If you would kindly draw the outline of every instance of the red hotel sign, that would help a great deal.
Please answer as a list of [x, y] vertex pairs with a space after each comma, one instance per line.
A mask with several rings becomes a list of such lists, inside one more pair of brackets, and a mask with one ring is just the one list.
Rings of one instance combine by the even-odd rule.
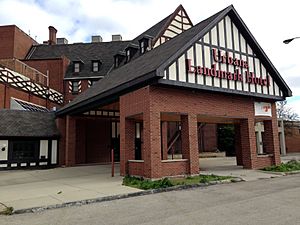
[[[248, 62], [243, 60], [231, 57], [228, 52], [223, 53], [222, 51], [214, 49], [212, 49], [213, 59], [215, 63], [211, 65], [211, 69], [203, 66], [192, 66], [192, 60], [187, 58], [186, 63], [187, 73], [193, 73], [196, 75], [202, 75], [214, 77], [222, 79], [224, 79], [236, 81], [241, 81], [241, 82], [245, 79], [246, 83], [262, 85], [263, 86], [269, 86], [270, 84], [268, 75], [265, 79], [255, 76], [254, 72], [250, 72], [248, 71], [249, 67]], [[230, 65], [235, 66], [235, 68], [234, 72], [229, 72], [221, 70], [217, 70], [216, 67], [216, 63], [221, 63]], [[245, 70], [245, 72], [244, 77], [241, 72], [241, 71], [238, 67], [239, 67]]]

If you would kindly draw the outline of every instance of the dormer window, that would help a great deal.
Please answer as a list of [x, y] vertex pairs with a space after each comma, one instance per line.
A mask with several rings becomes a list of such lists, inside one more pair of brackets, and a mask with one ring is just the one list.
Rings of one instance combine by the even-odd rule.
[[79, 62], [75, 62], [74, 65], [74, 72], [80, 72], [80, 63]]
[[114, 56], [114, 66], [115, 68], [119, 67], [122, 62], [124, 59], [126, 55], [125, 52], [121, 51], [119, 52], [115, 55]]
[[140, 44], [140, 52], [143, 54], [145, 51], [145, 43], [143, 40]]
[[115, 68], [119, 66], [119, 57], [115, 57], [115, 63], [114, 61]]
[[131, 56], [130, 51], [130, 50], [129, 48], [126, 52], [126, 61], [129, 62], [130, 60], [130, 54]]
[[92, 61], [92, 71], [94, 72], [98, 72], [100, 69], [100, 61], [98, 60], [96, 61]]
[[139, 41], [140, 53], [140, 54], [144, 54], [147, 51], [151, 49], [151, 41], [152, 37], [148, 35], [143, 36]]
[[138, 48], [139, 46], [135, 44], [131, 43], [130, 43], [125, 50], [126, 54], [126, 63], [130, 61], [138, 50]]

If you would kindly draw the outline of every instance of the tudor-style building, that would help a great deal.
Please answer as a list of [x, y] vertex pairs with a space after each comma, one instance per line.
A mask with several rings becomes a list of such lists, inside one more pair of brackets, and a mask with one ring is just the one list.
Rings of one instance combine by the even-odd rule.
[[[123, 42], [120, 35], [113, 35], [111, 42], [102, 42], [101, 36], [92, 36], [92, 43], [83, 43], [67, 44], [66, 39], [56, 38], [56, 28], [49, 26], [49, 40], [41, 45], [34, 44], [30, 47], [26, 44], [27, 52], [17, 56], [19, 60], [47, 75], [47, 86], [63, 96], [57, 107], [56, 120], [60, 133], [59, 144], [56, 146], [58, 135], [54, 128], [51, 136], [47, 133], [40, 136], [40, 151], [44, 154], [43, 158], [38, 154], [25, 162], [29, 165], [33, 161], [50, 165], [56, 164], [70, 166], [93, 163], [106, 163], [111, 161], [111, 149], [114, 149], [115, 160], [120, 162], [120, 173], [152, 178], [199, 173], [199, 145], [204, 144], [198, 139], [205, 131], [204, 123], [234, 124], [235, 151], [237, 163], [245, 168], [257, 168], [280, 163], [280, 157], [275, 102], [291, 96], [291, 91], [254, 38], [234, 8], [230, 6], [194, 26], [181, 4], [174, 12], [132, 40]], [[6, 151], [6, 161], [0, 161], [10, 166], [13, 164], [11, 153]], [[36, 134], [42, 121], [35, 119], [36, 129], [30, 132]], [[36, 118], [34, 114], [27, 118]]]
[[[141, 51], [132, 58], [130, 53], [125, 55], [126, 59], [124, 65], [119, 65], [100, 81], [57, 112], [59, 119], [59, 125], [65, 135], [65, 148], [60, 150], [64, 158], [66, 165], [75, 165], [89, 149], [88, 145], [96, 141], [89, 129], [88, 120], [96, 121], [105, 120], [104, 112], [114, 120], [117, 125], [109, 129], [98, 126], [94, 132], [99, 131], [110, 135], [108, 131], [112, 132], [114, 138], [120, 137], [120, 169], [121, 175], [129, 174], [150, 178], [199, 173], [198, 129], [203, 122], [226, 123], [231, 123], [235, 125], [235, 131], [237, 164], [242, 165], [246, 168], [260, 168], [270, 165], [280, 163], [280, 157], [275, 102], [291, 95], [291, 91], [250, 32], [234, 8], [230, 6], [223, 10], [157, 46], [155, 41], [152, 51]], [[172, 123], [177, 123], [176, 133], [181, 136], [180, 159], [171, 159], [167, 156], [170, 152], [169, 146], [172, 141], [167, 135]], [[259, 122], [264, 128], [264, 152], [257, 152], [256, 147], [255, 126]], [[101, 154], [110, 154], [104, 150]]]

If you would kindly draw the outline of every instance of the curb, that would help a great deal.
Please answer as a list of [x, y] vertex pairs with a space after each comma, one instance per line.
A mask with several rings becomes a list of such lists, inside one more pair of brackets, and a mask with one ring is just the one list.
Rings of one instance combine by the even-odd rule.
[[116, 195], [109, 196], [83, 200], [69, 202], [58, 204], [39, 207], [34, 207], [14, 210], [12, 214], [17, 214], [30, 213], [41, 212], [50, 209], [55, 209], [74, 206], [88, 205], [89, 204], [103, 202], [116, 200], [121, 199], [125, 199], [127, 198], [141, 196], [153, 194], [173, 191], [190, 189], [197, 188], [202, 188], [214, 185], [221, 184], [226, 184], [240, 182], [244, 181], [243, 179], [238, 177], [235, 177], [230, 179], [218, 181], [212, 181], [208, 183], [203, 183], [188, 185], [182, 185], [165, 188], [153, 189], [149, 190], [145, 190], [132, 193]]
[[279, 175], [284, 176], [298, 174], [300, 173], [300, 170], [287, 172], [279, 172], [269, 171], [259, 170], [262, 172], [270, 174]]

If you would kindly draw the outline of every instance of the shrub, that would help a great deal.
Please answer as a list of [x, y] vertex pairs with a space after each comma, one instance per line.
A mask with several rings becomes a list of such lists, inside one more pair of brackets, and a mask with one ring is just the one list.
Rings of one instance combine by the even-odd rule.
[[267, 171], [278, 172], [287, 172], [300, 170], [300, 161], [294, 160], [292, 160], [286, 163], [281, 163], [280, 165], [276, 166], [275, 165], [273, 166], [266, 167], [261, 170]]
[[149, 180], [145, 180], [142, 178], [138, 178], [129, 176], [125, 176], [123, 180], [123, 185], [129, 186], [145, 190], [152, 189], [165, 188], [173, 186], [173, 185], [169, 179], [167, 178], [166, 178], [159, 180], [153, 181]]

